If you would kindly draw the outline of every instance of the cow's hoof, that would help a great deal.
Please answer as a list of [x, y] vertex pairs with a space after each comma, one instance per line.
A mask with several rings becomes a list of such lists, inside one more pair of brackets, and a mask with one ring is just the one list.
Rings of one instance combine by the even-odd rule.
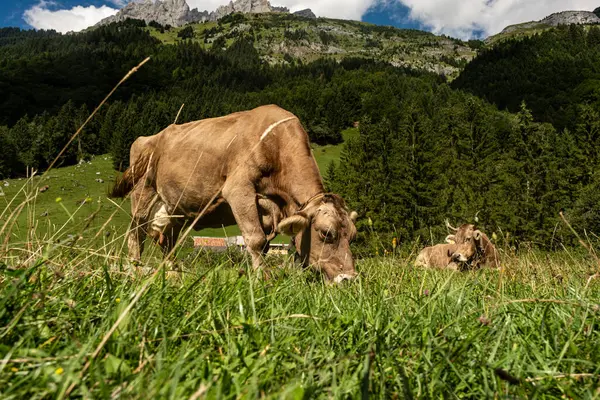
[[181, 271], [172, 270], [168, 270], [166, 271], [165, 272], [165, 279], [172, 281], [178, 282], [183, 280], [183, 272]]
[[139, 266], [133, 266], [132, 270], [135, 276], [139, 277], [144, 278], [150, 275], [154, 272], [154, 269], [149, 267]]
[[271, 271], [270, 271], [263, 269], [261, 272], [262, 279], [267, 282], [272, 280], [273, 279], [273, 275], [272, 275]]

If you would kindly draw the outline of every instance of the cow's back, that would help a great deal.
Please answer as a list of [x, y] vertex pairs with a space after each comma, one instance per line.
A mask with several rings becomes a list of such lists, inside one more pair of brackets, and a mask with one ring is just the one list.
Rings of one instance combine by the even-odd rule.
[[296, 157], [299, 152], [310, 152], [308, 138], [299, 121], [293, 114], [277, 106], [271, 105], [229, 115], [223, 117], [207, 119], [180, 125], [172, 125], [157, 135], [156, 144], [158, 154], [156, 182], [158, 192], [167, 203], [180, 204], [192, 208], [205, 204], [221, 187], [228, 176], [242, 172], [248, 174], [248, 179], [259, 179], [261, 175], [267, 175], [288, 162], [287, 157]]
[[453, 249], [457, 246], [446, 244], [437, 244], [437, 245], [429, 247], [424, 248], [420, 253], [417, 258], [415, 262], [415, 266], [419, 267], [434, 268], [445, 268], [451, 261], [450, 257], [447, 255], [449, 249]]
[[499, 254], [497, 250], [487, 235], [483, 232], [482, 238], [482, 242], [483, 254], [482, 261], [484, 266], [488, 266], [492, 268], [500, 268], [500, 263]]

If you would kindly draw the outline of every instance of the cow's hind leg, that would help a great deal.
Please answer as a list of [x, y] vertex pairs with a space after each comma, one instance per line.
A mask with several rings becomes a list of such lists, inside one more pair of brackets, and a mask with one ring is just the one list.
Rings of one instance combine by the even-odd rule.
[[226, 184], [222, 192], [225, 199], [231, 207], [235, 219], [242, 233], [247, 249], [251, 256], [254, 270], [259, 270], [264, 266], [263, 253], [268, 245], [267, 239], [260, 220], [256, 198], [256, 192], [253, 185], [244, 185]]
[[147, 236], [148, 222], [148, 214], [152, 204], [156, 201], [155, 192], [151, 189], [138, 185], [132, 193], [131, 198], [132, 213], [133, 217], [128, 234], [128, 254], [130, 259], [137, 261], [141, 261], [141, 256], [144, 249], [144, 242]]

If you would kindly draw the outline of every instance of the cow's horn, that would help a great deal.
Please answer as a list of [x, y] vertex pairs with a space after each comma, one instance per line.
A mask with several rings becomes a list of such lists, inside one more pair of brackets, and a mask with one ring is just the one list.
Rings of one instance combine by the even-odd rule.
[[278, 231], [285, 234], [289, 236], [295, 236], [306, 228], [310, 225], [310, 221], [305, 215], [301, 214], [297, 214], [282, 220], [278, 226]]
[[447, 228], [456, 232], [460, 229], [452, 227], [448, 219], [446, 219], [445, 222]]
[[352, 211], [350, 214], [350, 218], [354, 224], [357, 220], [359, 215], [358, 214], [356, 211]]

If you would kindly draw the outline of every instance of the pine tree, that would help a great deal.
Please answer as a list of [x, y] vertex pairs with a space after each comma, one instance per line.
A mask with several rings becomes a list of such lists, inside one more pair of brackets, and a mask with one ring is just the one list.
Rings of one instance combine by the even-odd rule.
[[123, 103], [119, 101], [111, 103], [103, 119], [99, 134], [99, 144], [100, 152], [103, 153], [110, 151], [113, 136], [115, 133], [118, 121], [125, 108]]
[[11, 128], [8, 134], [8, 141], [13, 144], [17, 152], [20, 164], [27, 167], [37, 167], [37, 161], [34, 153], [32, 144], [35, 142], [35, 133], [30, 124], [28, 117], [24, 116]]
[[9, 129], [4, 126], [0, 126], [0, 149], [2, 149], [2, 156], [0, 159], [0, 179], [5, 179], [24, 172], [24, 166], [20, 163], [16, 146], [11, 141], [9, 137], [10, 133]]

